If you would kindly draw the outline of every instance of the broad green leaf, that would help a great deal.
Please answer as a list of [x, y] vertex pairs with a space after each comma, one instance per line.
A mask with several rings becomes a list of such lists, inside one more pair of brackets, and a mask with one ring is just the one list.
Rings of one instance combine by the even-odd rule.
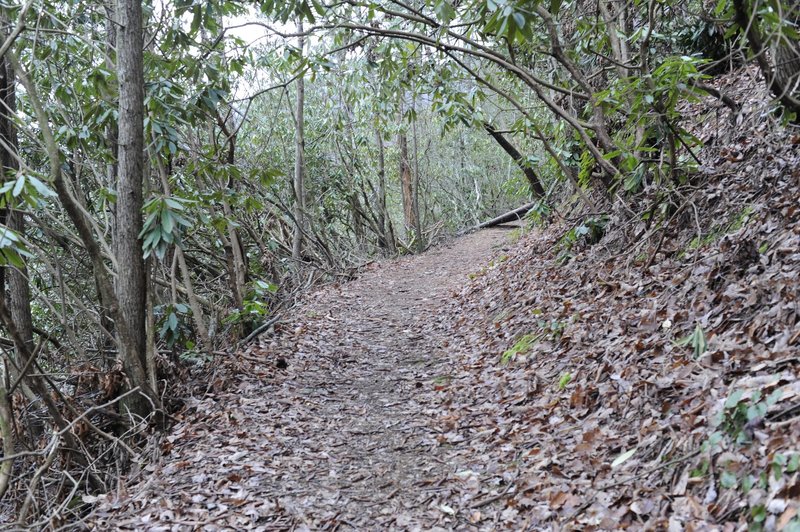
[[12, 193], [13, 197], [18, 197], [21, 193], [25, 185], [25, 181], [26, 179], [24, 175], [20, 175], [17, 180], [13, 190]]
[[32, 175], [27, 178], [28, 180], [38, 193], [41, 197], [54, 197], [58, 195], [51, 189], [41, 181]]
[[737, 406], [744, 394], [744, 390], [734, 390], [729, 396], [724, 404], [724, 409], [729, 409], [733, 408]]

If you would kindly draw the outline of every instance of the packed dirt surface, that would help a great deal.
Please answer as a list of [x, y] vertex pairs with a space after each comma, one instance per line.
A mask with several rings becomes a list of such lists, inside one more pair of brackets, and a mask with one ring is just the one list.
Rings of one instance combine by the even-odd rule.
[[[472, 234], [421, 255], [370, 265], [357, 280], [320, 290], [273, 334], [262, 337], [261, 344], [237, 355], [239, 373], [222, 368], [209, 384], [209, 393], [190, 402], [180, 422], [162, 445], [163, 457], [138, 475], [138, 482], [107, 496], [93, 516], [89, 527], [146, 530], [233, 529], [280, 530], [391, 529], [451, 529], [480, 518], [479, 508], [499, 500], [507, 486], [473, 486], [469, 466], [456, 452], [459, 443], [442, 439], [441, 408], [447, 397], [439, 392], [452, 372], [444, 350], [450, 336], [440, 323], [442, 309], [473, 272], [485, 267], [497, 250], [507, 243], [508, 229], [489, 229]], [[461, 499], [453, 500], [453, 483], [470, 490], [472, 511], [463, 511]]]

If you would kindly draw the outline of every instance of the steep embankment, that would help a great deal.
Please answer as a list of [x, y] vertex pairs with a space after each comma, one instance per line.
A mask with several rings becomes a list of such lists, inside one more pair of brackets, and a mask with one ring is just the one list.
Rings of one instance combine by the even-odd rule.
[[[449, 408], [451, 434], [473, 442], [463, 453], [486, 453], [495, 471], [478, 466], [475, 476], [507, 486], [508, 494], [495, 510], [511, 526], [597, 528], [703, 529], [724, 523], [726, 529], [748, 523], [768, 528], [798, 527], [800, 424], [800, 154], [798, 132], [781, 128], [773, 117], [748, 110], [732, 125], [727, 114], [705, 101], [685, 109], [690, 116], [699, 116], [694, 130], [707, 142], [699, 175], [662, 201], [671, 212], [666, 229], [647, 226], [638, 216], [624, 225], [612, 219], [610, 233], [597, 245], [583, 250], [579, 240], [570, 247], [563, 237], [571, 225], [562, 224], [526, 235], [500, 265], [478, 274], [447, 312], [459, 337], [450, 344], [457, 355]], [[740, 73], [737, 78], [717, 82], [735, 96], [758, 95], [759, 82]], [[644, 213], [651, 205], [625, 206]]]

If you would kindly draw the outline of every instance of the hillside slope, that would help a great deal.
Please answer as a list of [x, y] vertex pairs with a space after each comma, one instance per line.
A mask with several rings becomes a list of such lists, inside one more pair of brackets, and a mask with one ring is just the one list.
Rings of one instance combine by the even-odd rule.
[[666, 227], [646, 227], [641, 215], [651, 208], [645, 203], [618, 208], [637, 221], [622, 223], [613, 214], [604, 239], [589, 248], [563, 238], [581, 219], [532, 230], [490, 268], [477, 272], [448, 310], [449, 323], [459, 334], [450, 344], [458, 387], [469, 392], [454, 394], [448, 410], [456, 428], [470, 426], [467, 437], [497, 464], [496, 481], [511, 493], [499, 510], [513, 529], [521, 515], [529, 528], [637, 528], [694, 530], [717, 526], [731, 530], [747, 524], [770, 529], [799, 529], [800, 393], [800, 204], [800, 137], [796, 129], [783, 129], [776, 118], [742, 100], [761, 101], [761, 82], [750, 69], [717, 81], [717, 85], [744, 104], [744, 113], [731, 119], [728, 111], [709, 99], [686, 108], [696, 134], [706, 141], [700, 174], [673, 193]]

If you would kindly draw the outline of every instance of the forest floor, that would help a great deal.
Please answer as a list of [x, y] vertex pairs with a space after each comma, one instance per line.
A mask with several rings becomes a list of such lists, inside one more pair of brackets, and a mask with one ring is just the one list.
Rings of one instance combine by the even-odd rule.
[[704, 147], [694, 155], [702, 163], [680, 182], [648, 185], [635, 197], [621, 198], [601, 217], [554, 212], [547, 224], [514, 231], [495, 229], [470, 234], [421, 255], [369, 264], [354, 281], [326, 286], [307, 295], [290, 317], [247, 349], [206, 361], [194, 399], [188, 399], [151, 463], [125, 477], [116, 492], [85, 501], [98, 503], [86, 522], [90, 528], [152, 530], [670, 530], [800, 530], [800, 133], [758, 109], [768, 99], [756, 72], [751, 68], [714, 80], [715, 86], [742, 102], [743, 110], [734, 116], [713, 98], [688, 104], [681, 110]]
[[[491, 229], [474, 233], [418, 256], [371, 264], [356, 281], [321, 289], [294, 313], [297, 322], [278, 331], [275, 341], [266, 340], [238, 355], [239, 372], [222, 369], [211, 379], [208, 394], [189, 403], [185, 416], [162, 445], [164, 456], [144, 472], [144, 480], [123, 490], [127, 494], [110, 499], [93, 517], [93, 526], [129, 529], [335, 529], [342, 526], [358, 529], [420, 529], [451, 528], [461, 507], [453, 502], [451, 483], [469, 484], [470, 464], [454, 450], [460, 444], [443, 440], [441, 402], [448, 400], [439, 392], [452, 374], [451, 360], [444, 354], [450, 335], [442, 324], [442, 310], [471, 273], [485, 267], [498, 248], [508, 244], [509, 229]], [[472, 519], [481, 519], [477, 509], [494, 501], [494, 491], [486, 498], [474, 497]], [[476, 495], [481, 491], [477, 485], [469, 487]]]

